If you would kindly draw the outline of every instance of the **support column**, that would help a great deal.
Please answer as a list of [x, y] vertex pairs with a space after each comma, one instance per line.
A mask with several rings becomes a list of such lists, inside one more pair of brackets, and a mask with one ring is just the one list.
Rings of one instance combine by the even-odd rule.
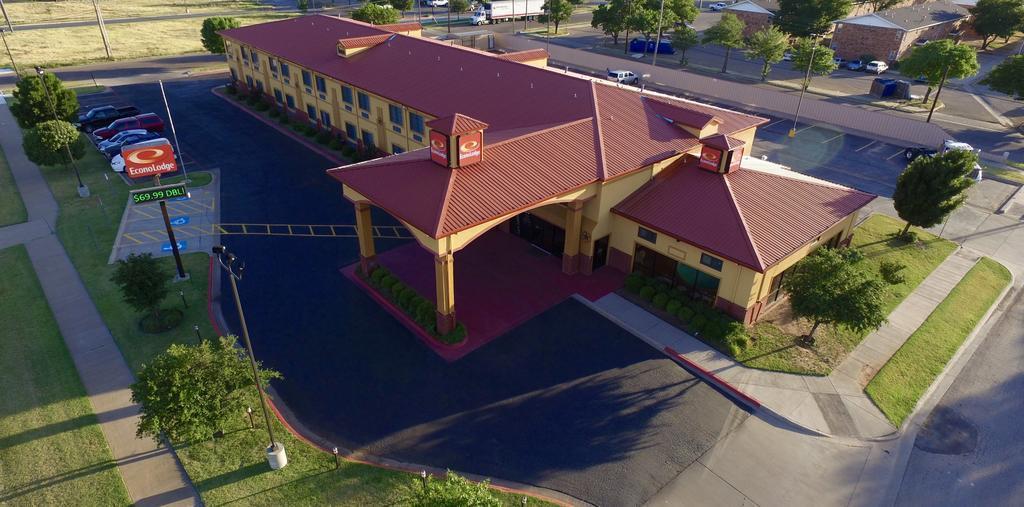
[[582, 223], [582, 217], [583, 201], [572, 201], [567, 204], [565, 235], [565, 245], [562, 260], [562, 269], [563, 273], [571, 275], [577, 273], [579, 269], [579, 250], [581, 237]]
[[579, 266], [579, 273], [588, 276], [592, 274], [593, 270], [594, 242], [593, 236], [584, 229], [581, 233], [581, 239], [579, 251], [579, 258], [578, 262]]
[[370, 204], [360, 202], [355, 204], [356, 225], [356, 229], [360, 254], [360, 264], [364, 275], [368, 276], [372, 269], [376, 267], [374, 239]]
[[454, 283], [454, 257], [450, 253], [435, 257], [436, 316], [437, 333], [443, 335], [454, 329], [456, 323], [455, 314]]

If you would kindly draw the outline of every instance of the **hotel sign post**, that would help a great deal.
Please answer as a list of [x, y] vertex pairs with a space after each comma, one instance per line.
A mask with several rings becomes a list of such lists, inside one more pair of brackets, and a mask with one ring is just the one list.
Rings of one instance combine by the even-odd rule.
[[131, 178], [135, 179], [152, 176], [155, 187], [131, 191], [132, 204], [142, 204], [154, 201], [159, 202], [165, 227], [176, 265], [178, 279], [185, 279], [186, 275], [181, 259], [178, 245], [170, 221], [166, 204], [167, 199], [188, 196], [185, 183], [166, 185], [160, 185], [160, 174], [174, 172], [177, 168], [173, 149], [167, 139], [160, 138], [150, 141], [122, 147], [122, 156], [124, 160], [126, 174]]

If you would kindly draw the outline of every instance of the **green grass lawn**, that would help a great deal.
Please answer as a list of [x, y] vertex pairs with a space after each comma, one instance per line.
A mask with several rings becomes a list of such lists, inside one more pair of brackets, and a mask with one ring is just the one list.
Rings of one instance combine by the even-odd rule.
[[[201, 187], [210, 184], [213, 178], [212, 174], [206, 171], [200, 171], [198, 172], [189, 172], [188, 177], [190, 181], [188, 185], [189, 188]], [[181, 175], [168, 178], [161, 178], [161, 184], [170, 184], [182, 181], [183, 177]]]
[[106, 87], [101, 85], [86, 85], [82, 86], [68, 88], [77, 96], [87, 95], [89, 94], [98, 93], [106, 90]]
[[[915, 244], [907, 244], [893, 239], [892, 235], [902, 230], [903, 222], [887, 216], [877, 214], [868, 218], [856, 228], [851, 246], [860, 250], [865, 255], [865, 262], [875, 269], [884, 261], [894, 261], [905, 265], [905, 282], [889, 287], [885, 299], [884, 306], [886, 313], [890, 313], [901, 302], [956, 248], [955, 244], [915, 227], [911, 229], [918, 234], [919, 242]], [[762, 322], [752, 328], [751, 335], [754, 339], [749, 347], [737, 359], [752, 368], [803, 374], [826, 375], [869, 333], [858, 333], [841, 327], [837, 328], [822, 326], [816, 334], [816, 344], [812, 350], [795, 346], [795, 336], [784, 331], [772, 323]]]
[[0, 505], [127, 505], [131, 503], [66, 347], [23, 246], [0, 249], [0, 272], [4, 275], [0, 288], [0, 355], [0, 499]]
[[[180, 328], [161, 334], [143, 334], [137, 325], [141, 316], [124, 304], [116, 286], [109, 280], [114, 268], [107, 263], [128, 194], [128, 187], [118, 178], [104, 179], [103, 174], [111, 174], [106, 160], [92, 149], [80, 163], [83, 178], [93, 195], [85, 200], [78, 197], [73, 174], [61, 167], [44, 167], [43, 172], [61, 206], [58, 234], [131, 368], [135, 370], [173, 343], [193, 343], [197, 341], [191, 326], [198, 323], [202, 337], [214, 337], [206, 309], [209, 258], [206, 254], [194, 253], [183, 256], [186, 270], [192, 275], [189, 281], [175, 284], [164, 306], [183, 309], [185, 317]], [[275, 437], [285, 445], [289, 456], [289, 466], [274, 473], [267, 466], [263, 449], [267, 440], [264, 432], [247, 429], [247, 420], [240, 414], [240, 429], [215, 442], [204, 442], [177, 447], [185, 469], [208, 505], [235, 503], [270, 505], [391, 505], [401, 496], [400, 487], [413, 479], [413, 475], [352, 463], [344, 463], [340, 469], [334, 470], [333, 457], [298, 440], [276, 422]], [[520, 497], [502, 495], [506, 505], [520, 505]], [[182, 308], [177, 290], [183, 291], [190, 307]], [[173, 270], [173, 259], [166, 256], [163, 260], [169, 270]], [[199, 172], [189, 176], [201, 180], [210, 174]], [[543, 504], [531, 499], [531, 505]]]
[[27, 213], [19, 192], [16, 186], [7, 161], [1, 149], [0, 152], [0, 227], [23, 222], [27, 220]]
[[1006, 180], [1020, 184], [1024, 184], [1024, 171], [1020, 170], [1007, 169], [1000, 167], [985, 165], [983, 171], [986, 176], [991, 175]]
[[897, 428], [911, 413], [922, 395], [930, 386], [1010, 281], [1012, 276], [1004, 266], [988, 258], [983, 258], [967, 274], [909, 338], [866, 387], [865, 392]]

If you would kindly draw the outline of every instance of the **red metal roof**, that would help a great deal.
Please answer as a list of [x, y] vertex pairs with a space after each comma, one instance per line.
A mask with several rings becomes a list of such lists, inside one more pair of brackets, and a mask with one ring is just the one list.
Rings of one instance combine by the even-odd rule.
[[374, 25], [376, 28], [392, 32], [405, 32], [418, 30], [422, 30], [422, 25], [418, 22], [402, 22], [398, 23], [378, 25]]
[[798, 248], [814, 239], [844, 218], [869, 203], [875, 197], [856, 190], [813, 182], [746, 168], [726, 175], [699, 169], [695, 158], [687, 156], [668, 168], [613, 208], [614, 212], [662, 233], [761, 272], [783, 259]]
[[481, 130], [487, 129], [489, 125], [483, 122], [458, 113], [449, 116], [432, 120], [425, 124], [431, 129], [446, 135], [458, 135]]
[[734, 149], [743, 145], [744, 141], [722, 134], [715, 134], [701, 139], [700, 142], [705, 145], [727, 151]]
[[683, 103], [677, 102], [670, 103], [666, 101], [647, 97], [648, 106], [662, 116], [671, 120], [696, 129], [702, 129], [712, 122], [722, 123], [722, 120], [710, 112], [697, 110], [696, 108], [688, 107]]
[[338, 45], [344, 48], [349, 49], [366, 47], [370, 47], [384, 42], [392, 35], [388, 34], [379, 34], [377, 35], [361, 36], [357, 37], [343, 38], [338, 40]]

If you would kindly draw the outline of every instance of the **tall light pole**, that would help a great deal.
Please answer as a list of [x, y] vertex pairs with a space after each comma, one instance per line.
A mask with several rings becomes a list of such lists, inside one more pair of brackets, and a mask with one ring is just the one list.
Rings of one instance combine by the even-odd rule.
[[8, 28], [13, 34], [13, 27], [10, 20], [4, 4], [3, 0], [0, 0], [0, 12], [1, 10]]
[[793, 138], [796, 136], [796, 130], [803, 97], [806, 89], [809, 85], [810, 75], [818, 42], [819, 34], [812, 34], [812, 48], [805, 75], [802, 85], [794, 118], [793, 125], [788, 134], [788, 137]]
[[660, 9], [658, 25], [658, 32], [654, 54], [652, 58], [652, 66], [656, 68], [656, 63], [660, 45], [663, 27], [664, 7], [665, 1], [661, 0], [660, 5]]
[[[88, 197], [90, 193], [89, 189], [83, 182], [80, 175], [79, 169], [75, 160], [72, 155], [69, 142], [65, 142], [64, 145], [66, 155], [72, 166], [78, 182], [78, 193], [80, 197]], [[35, 69], [38, 75], [40, 83], [51, 109], [54, 119], [60, 121], [60, 119], [57, 113], [54, 100], [50, 94], [45, 81], [45, 72], [40, 66], [36, 66]]]
[[0, 38], [2, 38], [3, 43], [12, 65], [14, 71], [20, 80], [20, 73], [18, 68], [16, 64], [6, 38], [6, 31], [0, 26]]
[[188, 182], [187, 172], [175, 129], [173, 119], [169, 107], [162, 80], [158, 80], [159, 85], [168, 118], [169, 125], [171, 129], [172, 135], [175, 145], [176, 156], [178, 157], [181, 164], [181, 168], [184, 181]]
[[108, 59], [113, 59], [109, 43], [108, 36], [103, 18], [97, 0], [93, 0], [94, 9], [97, 21], [107, 58]]
[[259, 398], [260, 404], [267, 428], [270, 443], [266, 449], [268, 464], [274, 471], [287, 466], [287, 456], [283, 445], [275, 440], [271, 420], [267, 408], [264, 393], [260, 383], [258, 369], [255, 359], [248, 331], [237, 288], [237, 280], [241, 280], [244, 270], [244, 262], [240, 262], [236, 268], [235, 262], [240, 260], [234, 255], [230, 253], [222, 244], [212, 247], [212, 252], [216, 255], [219, 264], [229, 277], [235, 304], [241, 324], [243, 338], [253, 376], [254, 384]]

